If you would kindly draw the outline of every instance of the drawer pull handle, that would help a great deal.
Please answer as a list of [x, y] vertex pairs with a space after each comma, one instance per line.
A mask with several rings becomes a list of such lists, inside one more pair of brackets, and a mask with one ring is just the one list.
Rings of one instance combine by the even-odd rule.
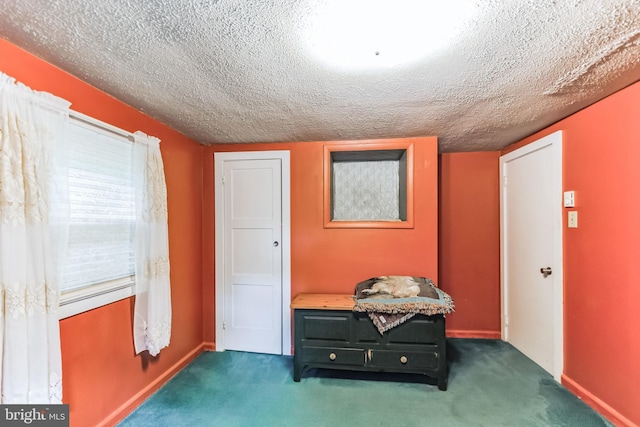
[[401, 356], [400, 361], [402, 364], [406, 364], [408, 360], [406, 356]]
[[335, 360], [337, 356], [336, 355], [335, 353], [330, 353], [329, 358], [329, 359], [333, 361], [334, 360]]

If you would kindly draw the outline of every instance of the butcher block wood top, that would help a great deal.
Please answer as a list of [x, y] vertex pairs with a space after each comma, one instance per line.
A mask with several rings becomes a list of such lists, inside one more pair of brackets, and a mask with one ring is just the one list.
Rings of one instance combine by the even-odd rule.
[[291, 309], [308, 309], [331, 310], [352, 310], [354, 306], [354, 300], [352, 295], [344, 294], [298, 294], [291, 303]]

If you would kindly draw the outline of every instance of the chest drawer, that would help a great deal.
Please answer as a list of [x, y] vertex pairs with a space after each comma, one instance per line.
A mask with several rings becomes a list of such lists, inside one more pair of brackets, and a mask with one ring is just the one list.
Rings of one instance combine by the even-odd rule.
[[369, 354], [369, 359], [367, 364], [372, 367], [376, 367], [401, 370], [429, 370], [438, 368], [438, 352], [426, 350], [424, 351], [407, 351], [385, 350], [372, 350]]
[[364, 349], [354, 348], [315, 347], [311, 346], [304, 346], [302, 352], [302, 361], [306, 363], [316, 363], [342, 365], [346, 365], [363, 366], [365, 362], [365, 353]]

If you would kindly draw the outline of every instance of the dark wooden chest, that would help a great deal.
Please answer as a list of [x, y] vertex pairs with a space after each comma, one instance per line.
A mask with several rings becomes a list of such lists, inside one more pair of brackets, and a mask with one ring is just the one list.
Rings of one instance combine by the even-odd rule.
[[447, 374], [445, 320], [443, 315], [417, 315], [406, 322], [393, 328], [381, 335], [366, 313], [358, 313], [342, 309], [338, 310], [305, 308], [294, 309], [294, 381], [299, 381], [304, 370], [311, 367], [350, 370], [423, 374], [437, 379], [437, 385], [440, 390], [447, 390]]

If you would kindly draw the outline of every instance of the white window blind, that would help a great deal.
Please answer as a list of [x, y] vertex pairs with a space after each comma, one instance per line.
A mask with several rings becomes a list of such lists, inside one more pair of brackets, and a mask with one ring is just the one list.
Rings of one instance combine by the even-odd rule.
[[[69, 174], [68, 178], [69, 194], [69, 238], [67, 258], [64, 275], [63, 298], [65, 293], [134, 275], [134, 255], [133, 244], [135, 220], [135, 196], [132, 163], [133, 146], [131, 141], [124, 135], [82, 120], [72, 120], [67, 141]], [[102, 286], [100, 292], [109, 291]]]

